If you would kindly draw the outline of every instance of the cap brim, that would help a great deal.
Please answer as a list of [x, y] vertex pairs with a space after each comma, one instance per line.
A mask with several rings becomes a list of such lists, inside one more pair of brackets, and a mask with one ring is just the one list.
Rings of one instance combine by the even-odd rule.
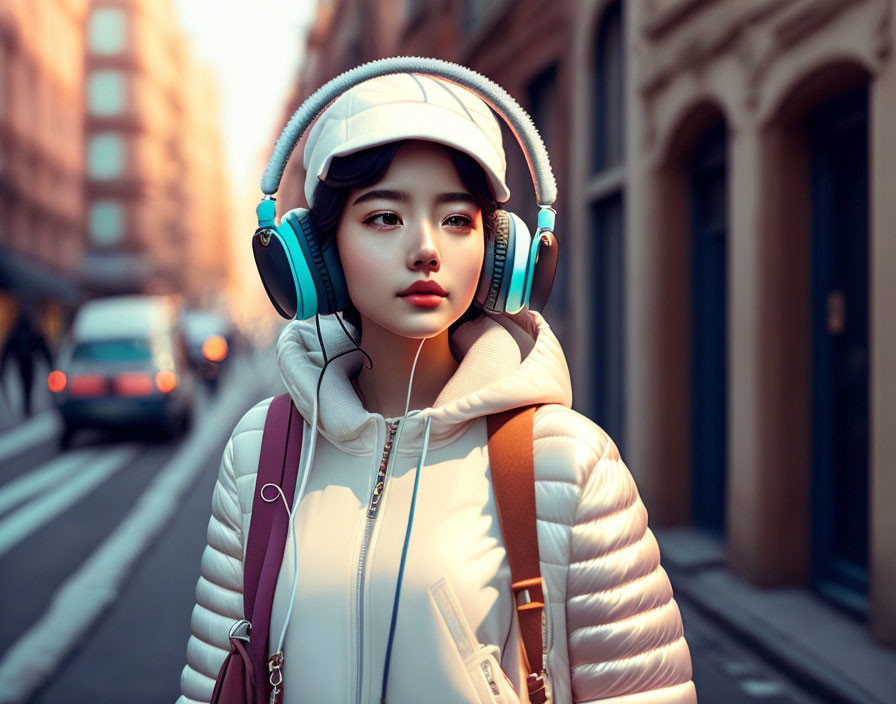
[[476, 161], [485, 171], [497, 201], [503, 203], [509, 199], [510, 193], [501, 174], [497, 172], [495, 164], [503, 165], [503, 156], [496, 153], [493, 144], [478, 126], [469, 119], [443, 107], [421, 103], [409, 107], [406, 103], [397, 103], [376, 106], [351, 117], [347, 132], [351, 135], [331, 152], [318, 169], [317, 179], [321, 180], [325, 178], [333, 158], [358, 152], [368, 148], [400, 140], [415, 139], [430, 141], [448, 146], [467, 154]]

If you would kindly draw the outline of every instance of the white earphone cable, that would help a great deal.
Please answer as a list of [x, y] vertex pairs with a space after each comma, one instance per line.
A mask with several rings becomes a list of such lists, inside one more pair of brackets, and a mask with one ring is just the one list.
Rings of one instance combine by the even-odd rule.
[[[427, 338], [423, 337], [421, 341], [415, 356], [411, 371], [408, 387], [405, 409], [402, 418], [403, 421], [408, 414], [412, 389], [413, 380], [417, 364], [423, 345]], [[393, 447], [393, 452], [397, 451], [404, 423], [399, 423], [398, 432]]]

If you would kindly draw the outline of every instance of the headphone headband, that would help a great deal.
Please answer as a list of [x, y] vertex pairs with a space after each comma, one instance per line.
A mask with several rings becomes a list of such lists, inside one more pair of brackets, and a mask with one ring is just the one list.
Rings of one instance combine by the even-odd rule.
[[304, 133], [317, 116], [337, 97], [354, 86], [376, 76], [400, 73], [417, 73], [435, 76], [448, 80], [472, 91], [485, 101], [506, 123], [517, 140], [525, 156], [535, 189], [537, 203], [542, 208], [550, 208], [556, 199], [556, 182], [550, 166], [549, 157], [542, 140], [529, 115], [505, 90], [491, 80], [468, 68], [452, 62], [430, 58], [400, 56], [371, 61], [340, 74], [322, 86], [304, 101], [288, 122], [278, 139], [261, 181], [261, 191], [268, 196], [276, 194], [288, 160]]

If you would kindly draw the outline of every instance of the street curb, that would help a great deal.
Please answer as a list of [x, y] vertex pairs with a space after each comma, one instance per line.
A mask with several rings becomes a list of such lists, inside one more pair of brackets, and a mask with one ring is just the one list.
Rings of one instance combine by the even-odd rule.
[[819, 697], [825, 702], [831, 704], [889, 704], [861, 688], [860, 684], [844, 676], [810, 653], [799, 643], [789, 638], [782, 632], [773, 632], [763, 628], [730, 600], [701, 588], [699, 577], [695, 577], [685, 570], [664, 562], [663, 567], [669, 576], [676, 600], [684, 599], [695, 608], [713, 620], [765, 660], [781, 671], [809, 693]]

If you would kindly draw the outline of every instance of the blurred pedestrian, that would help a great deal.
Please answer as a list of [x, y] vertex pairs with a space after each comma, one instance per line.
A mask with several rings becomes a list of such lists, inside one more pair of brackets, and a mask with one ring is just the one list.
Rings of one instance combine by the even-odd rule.
[[34, 359], [36, 355], [42, 356], [51, 369], [53, 365], [53, 358], [48, 345], [43, 335], [32, 319], [31, 314], [28, 310], [23, 308], [20, 312], [11, 332], [5, 341], [0, 359], [0, 385], [5, 379], [6, 364], [12, 359], [16, 361], [21, 383], [23, 402], [23, 409], [25, 417], [30, 417], [32, 412], [32, 391], [34, 372]]

